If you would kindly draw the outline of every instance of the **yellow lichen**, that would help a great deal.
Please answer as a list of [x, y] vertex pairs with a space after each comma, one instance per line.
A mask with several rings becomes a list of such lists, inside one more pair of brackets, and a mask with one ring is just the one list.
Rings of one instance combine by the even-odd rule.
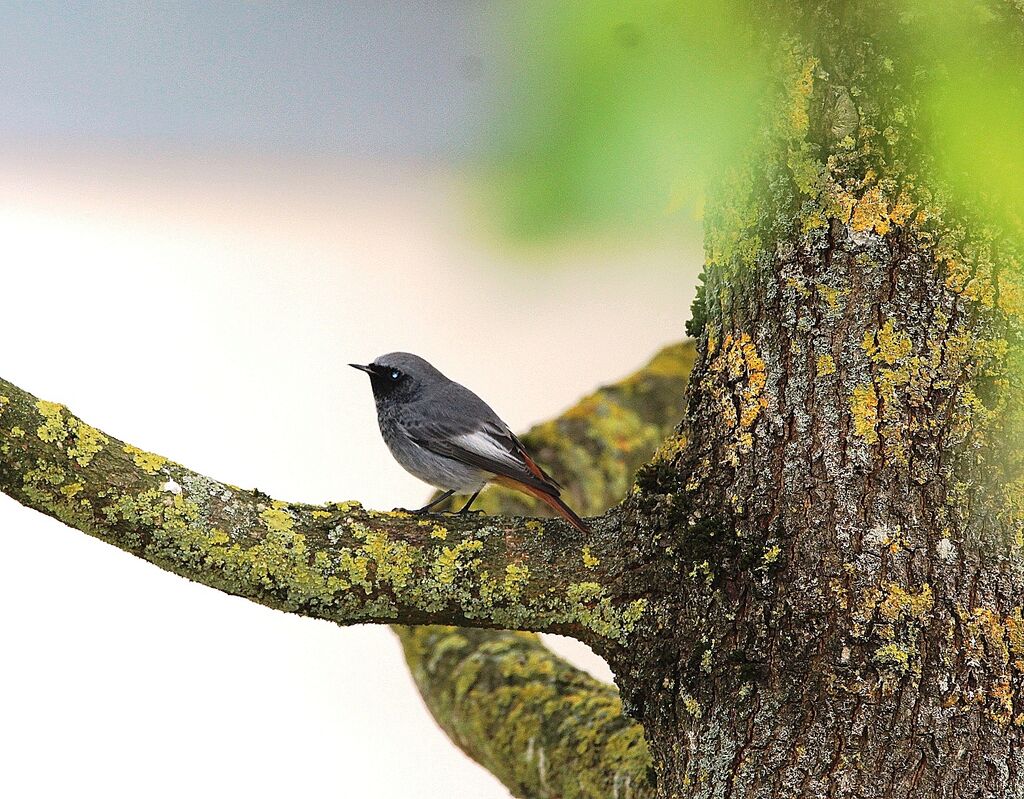
[[127, 443], [123, 448], [124, 452], [132, 456], [133, 462], [146, 473], [152, 475], [157, 473], [168, 461], [168, 459], [156, 454], [148, 452]]
[[69, 499], [73, 498], [77, 494], [84, 490], [84, 486], [79, 482], [75, 482], [61, 487], [60, 492], [61, 494]]
[[884, 597], [878, 606], [878, 611], [882, 618], [889, 622], [912, 619], [921, 621], [930, 613], [934, 603], [933, 594], [930, 585], [925, 582], [917, 592], [908, 591], [893, 582], [885, 586]]
[[987, 711], [989, 717], [1000, 724], [1008, 724], [1013, 717], [1014, 710], [1013, 699], [1014, 692], [1009, 678], [1004, 676], [997, 679], [988, 692], [989, 697], [992, 701]]
[[867, 444], [875, 444], [878, 440], [877, 426], [878, 416], [878, 398], [873, 384], [869, 383], [854, 388], [850, 402], [854, 433], [860, 437]]
[[913, 345], [909, 336], [904, 332], [895, 330], [893, 320], [889, 320], [876, 332], [866, 331], [862, 343], [862, 347], [872, 359], [892, 365], [907, 357], [912, 350]]
[[910, 653], [906, 648], [896, 643], [889, 643], [881, 646], [875, 650], [873, 657], [874, 661], [879, 665], [901, 675], [910, 670]]
[[834, 374], [837, 371], [835, 361], [831, 355], [826, 354], [818, 357], [816, 363], [816, 369], [818, 376], [826, 376]]
[[72, 417], [69, 426], [74, 433], [75, 443], [68, 448], [67, 452], [68, 456], [74, 458], [80, 466], [88, 466], [92, 459], [110, 441], [105, 435], [95, 428]]
[[901, 192], [896, 203], [890, 212], [889, 216], [893, 224], [897, 226], [904, 226], [909, 219], [916, 207], [916, 205], [910, 200], [909, 195], [905, 192]]
[[802, 138], [808, 131], [810, 122], [808, 107], [814, 86], [814, 75], [818, 65], [818, 60], [812, 57], [804, 60], [790, 90], [790, 104], [789, 115], [790, 135], [796, 138]]
[[600, 560], [591, 553], [589, 546], [584, 546], [582, 549], [582, 559], [583, 563], [586, 568], [593, 568], [600, 564]]
[[272, 532], [280, 532], [287, 533], [292, 531], [294, 527], [294, 520], [291, 515], [287, 512], [278, 508], [269, 508], [261, 511], [260, 516], [268, 530]]
[[767, 378], [765, 362], [759, 355], [752, 339], [747, 333], [736, 336], [728, 334], [723, 341], [719, 353], [710, 362], [701, 388], [713, 401], [722, 432], [729, 440], [726, 455], [727, 461], [735, 466], [739, 461], [739, 456], [751, 451], [753, 444], [752, 427], [763, 409], [767, 406], [767, 398], [763, 396]]
[[386, 533], [366, 533], [364, 548], [367, 555], [376, 565], [376, 579], [382, 583], [390, 584], [397, 589], [405, 588], [413, 574], [413, 568], [416, 558], [416, 550], [403, 541], [392, 541]]
[[433, 538], [443, 540], [447, 539], [448, 533], [448, 529], [438, 524], [434, 524], [430, 533], [430, 537]]
[[36, 403], [37, 409], [44, 419], [44, 423], [37, 428], [37, 435], [43, 441], [49, 443], [63, 442], [67, 436], [68, 432], [63, 415], [64, 405], [41, 400]]
[[782, 550], [780, 546], [776, 544], [771, 547], [764, 552], [761, 559], [763, 564], [767, 566], [776, 562]]
[[815, 284], [816, 291], [824, 300], [830, 311], [837, 311], [842, 307], [843, 301], [849, 294], [849, 289], [838, 289], [822, 283]]
[[505, 594], [512, 600], [518, 600], [522, 592], [524, 586], [527, 582], [529, 578], [529, 568], [521, 564], [511, 563], [506, 566], [504, 581]]
[[850, 227], [857, 232], [873, 231], [883, 236], [890, 231], [890, 222], [887, 204], [878, 186], [874, 186], [864, 193], [854, 206], [850, 222]]
[[[457, 572], [460, 566], [460, 560], [464, 554], [480, 552], [483, 548], [483, 544], [480, 540], [471, 539], [457, 543], [454, 547], [445, 546], [436, 558], [432, 569], [434, 577], [440, 585], [450, 585], [454, 583]], [[467, 559], [467, 564], [471, 563], [473, 559]]]

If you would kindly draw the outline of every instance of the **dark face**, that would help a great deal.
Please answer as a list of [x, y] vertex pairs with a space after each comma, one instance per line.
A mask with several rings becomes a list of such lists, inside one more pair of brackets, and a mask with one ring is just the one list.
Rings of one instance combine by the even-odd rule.
[[411, 375], [396, 366], [391, 366], [381, 363], [375, 363], [367, 365], [349, 364], [354, 368], [364, 371], [369, 375], [374, 396], [377, 403], [406, 402], [416, 393], [416, 381]]

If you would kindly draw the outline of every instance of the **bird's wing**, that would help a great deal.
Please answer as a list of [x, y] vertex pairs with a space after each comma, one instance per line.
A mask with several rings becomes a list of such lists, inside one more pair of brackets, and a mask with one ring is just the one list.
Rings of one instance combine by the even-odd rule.
[[486, 403], [461, 385], [452, 383], [444, 398], [437, 398], [431, 403], [432, 415], [415, 414], [416, 422], [402, 421], [401, 426], [408, 437], [416, 444], [432, 452], [497, 475], [504, 476], [533, 487], [553, 496], [559, 496], [559, 486], [528, 454], [520, 441]]

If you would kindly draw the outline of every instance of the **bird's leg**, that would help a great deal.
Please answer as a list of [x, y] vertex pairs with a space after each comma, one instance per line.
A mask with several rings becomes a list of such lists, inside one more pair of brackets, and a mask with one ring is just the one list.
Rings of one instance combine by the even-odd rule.
[[470, 498], [466, 503], [458, 512], [458, 514], [463, 514], [469, 512], [470, 507], [476, 499], [480, 493], [482, 488], [476, 491]]
[[448, 490], [442, 494], [437, 498], [421, 508], [413, 511], [414, 514], [422, 514], [428, 512], [433, 507], [447, 499], [454, 494], [454, 490]]

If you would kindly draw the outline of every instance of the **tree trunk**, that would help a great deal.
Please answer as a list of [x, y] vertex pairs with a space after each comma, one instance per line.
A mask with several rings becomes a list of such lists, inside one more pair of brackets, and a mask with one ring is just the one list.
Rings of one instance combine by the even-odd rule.
[[[889, 50], [877, 26], [910, 24], [876, 4], [823, 3], [797, 13], [783, 53], [779, 88], [748, 164], [723, 181], [707, 215], [707, 265], [690, 330], [700, 338], [681, 424], [643, 468], [624, 502], [597, 520], [586, 538], [560, 522], [491, 517], [431, 518], [368, 511], [352, 501], [317, 507], [290, 504], [222, 484], [103, 434], [68, 412], [0, 380], [0, 490], [28, 505], [172, 571], [272, 607], [335, 621], [511, 628], [572, 634], [605, 654], [617, 676], [624, 708], [643, 724], [646, 749], [635, 725], [620, 717], [615, 696], [545, 653], [535, 639], [503, 633], [462, 635], [434, 627], [401, 633], [427, 702], [455, 739], [523, 796], [649, 796], [646, 751], [651, 752], [659, 797], [837, 798], [1024, 796], [1024, 629], [1021, 341], [1024, 298], [1020, 251], [961, 204], [954, 207], [932, 172], [915, 97], [918, 70]], [[614, 403], [608, 393], [642, 391], [643, 373], [562, 417], [571, 446], [545, 453], [573, 478], [578, 505], [595, 513], [626, 485], [628, 460], [662, 432], [646, 401]], [[618, 453], [576, 443], [614, 440]], [[508, 499], [495, 494], [490, 508], [509, 512]], [[658, 390], [656, 408], [675, 408]]]
[[643, 568], [633, 582], [654, 604], [628, 647], [610, 646], [608, 652], [628, 707], [643, 722], [664, 797], [999, 797], [1024, 795], [1024, 725], [1019, 449], [1010, 442], [1020, 428], [1019, 375], [1010, 368], [1019, 344], [1019, 278], [1010, 268], [1017, 253], [977, 222], [942, 201], [926, 161], [917, 155], [919, 119], [910, 101], [913, 66], [895, 62], [859, 15], [878, 12], [872, 5], [863, 12], [832, 7], [809, 15], [803, 40], [793, 39], [785, 55], [787, 76], [750, 167], [733, 173], [707, 216], [708, 261], [691, 328], [700, 336], [685, 420], [642, 473], [628, 503], [628, 528]]

